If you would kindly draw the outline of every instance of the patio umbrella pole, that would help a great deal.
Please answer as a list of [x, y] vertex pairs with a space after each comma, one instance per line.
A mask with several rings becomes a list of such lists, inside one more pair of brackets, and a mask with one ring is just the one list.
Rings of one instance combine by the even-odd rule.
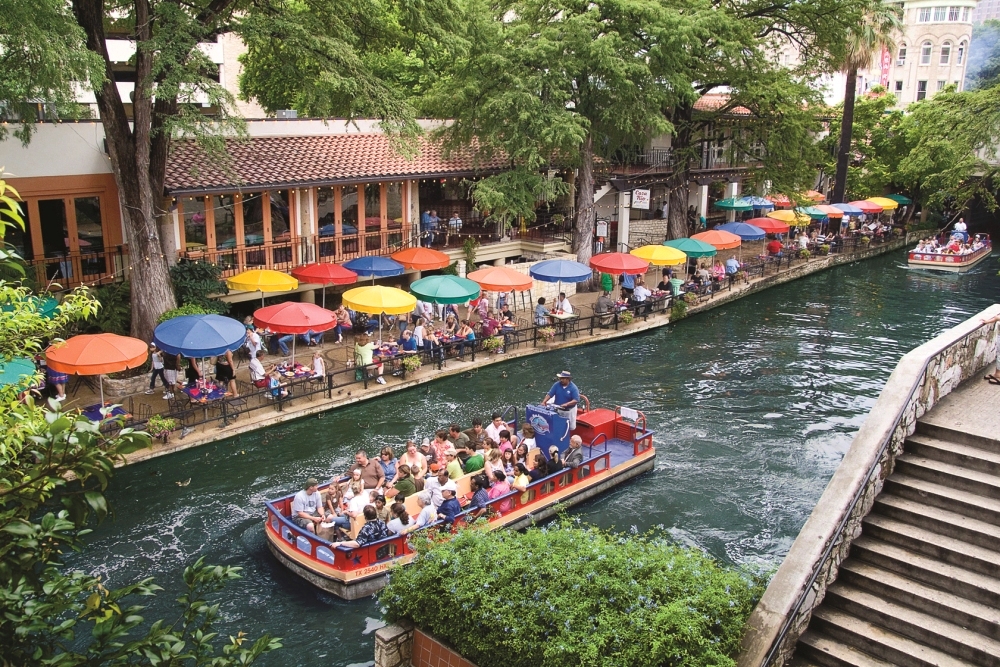
[[100, 408], [104, 408], [104, 399], [103, 390], [102, 375], [98, 374], [99, 389], [100, 397]]

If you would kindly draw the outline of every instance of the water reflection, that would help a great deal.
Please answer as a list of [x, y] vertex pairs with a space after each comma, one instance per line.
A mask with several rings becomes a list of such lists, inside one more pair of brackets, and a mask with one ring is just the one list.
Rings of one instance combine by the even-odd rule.
[[[222, 607], [227, 631], [268, 632], [283, 637], [287, 648], [266, 659], [269, 665], [291, 665], [318, 659], [332, 666], [370, 664], [379, 612], [373, 600], [346, 603], [319, 591], [281, 568], [267, 551], [261, 531], [263, 500], [293, 490], [303, 478], [344, 470], [359, 446], [372, 450], [430, 430], [458, 415], [463, 421], [501, 406], [540, 400], [554, 372], [569, 367], [594, 405], [626, 404], [644, 411], [657, 434], [656, 470], [574, 511], [601, 526], [646, 528], [663, 524], [679, 542], [700, 546], [725, 561], [777, 563], [787, 551], [901, 354], [991, 303], [1000, 283], [990, 263], [966, 276], [919, 274], [900, 267], [906, 256], [900, 254], [843, 267], [755, 295], [674, 326], [621, 341], [558, 352], [483, 369], [468, 378], [453, 378], [361, 405], [128, 468], [117, 475], [110, 497], [117, 515], [94, 534], [85, 553], [73, 557], [73, 566], [102, 573], [116, 586], [150, 575], [167, 588], [147, 614], [166, 616], [183, 567], [198, 558], [244, 567], [244, 578], [230, 588]], [[191, 477], [190, 486], [178, 487], [174, 482]]]

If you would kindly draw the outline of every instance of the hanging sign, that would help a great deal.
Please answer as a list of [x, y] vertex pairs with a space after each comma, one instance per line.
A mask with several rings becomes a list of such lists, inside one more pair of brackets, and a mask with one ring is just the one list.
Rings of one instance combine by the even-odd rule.
[[608, 221], [603, 219], [598, 219], [596, 222], [596, 230], [595, 235], [598, 237], [608, 237]]
[[646, 189], [635, 189], [632, 194], [632, 208], [648, 210], [650, 207], [650, 190]]

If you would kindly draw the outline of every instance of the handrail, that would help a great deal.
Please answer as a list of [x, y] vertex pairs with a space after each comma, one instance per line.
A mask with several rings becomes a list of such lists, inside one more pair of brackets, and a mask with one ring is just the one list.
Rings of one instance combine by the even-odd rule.
[[597, 435], [591, 442], [588, 446], [591, 455], [593, 455], [593, 448], [598, 446], [597, 442], [603, 438], [604, 444], [604, 451], [607, 452], [608, 442], [608, 438], [606, 434], [602, 432]]
[[[804, 585], [798, 587], [798, 596], [790, 609], [783, 610], [784, 618], [781, 627], [770, 643], [767, 652], [762, 660], [746, 663], [740, 661], [741, 665], [752, 664], [761, 667], [771, 667], [805, 601], [813, 596], [813, 587], [821, 573], [825, 571], [834, 549], [842, 544], [836, 537], [844, 535], [858, 505], [866, 495], [867, 483], [879, 470], [883, 464], [882, 457], [892, 443], [897, 427], [911, 406], [914, 396], [920, 391], [929, 366], [934, 359], [986, 325], [979, 323], [981, 318], [989, 318], [1000, 312], [1000, 307], [992, 306], [904, 355], [888, 380], [882, 394], [855, 438], [856, 443], [870, 431], [881, 429], [884, 433], [863, 475], [855, 475], [852, 482], [855, 486], [851, 499], [833, 531], [829, 533], [824, 550], [814, 563], [811, 572]], [[898, 400], [898, 393], [887, 390], [896, 378], [897, 382], [909, 377], [910, 387], [904, 400]], [[891, 412], [879, 409], [879, 402], [896, 402]], [[827, 488], [827, 493], [836, 480], [836, 473]], [[823, 502], [822, 496], [817, 506]]]

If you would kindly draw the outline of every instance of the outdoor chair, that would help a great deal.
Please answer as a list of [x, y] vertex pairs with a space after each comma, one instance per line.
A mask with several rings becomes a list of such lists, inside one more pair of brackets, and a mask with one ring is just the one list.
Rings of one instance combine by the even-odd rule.
[[188, 425], [192, 423], [196, 420], [195, 410], [191, 405], [189, 401], [173, 398], [167, 399], [169, 410], [169, 416], [174, 418], [183, 425]]

